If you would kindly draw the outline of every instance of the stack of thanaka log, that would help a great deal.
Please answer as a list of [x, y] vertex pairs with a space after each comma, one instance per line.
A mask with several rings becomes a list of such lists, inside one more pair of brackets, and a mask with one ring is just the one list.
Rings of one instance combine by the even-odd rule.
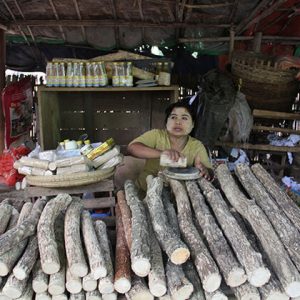
[[0, 300], [15, 299], [30, 300], [28, 299], [46, 300], [50, 299], [63, 300], [67, 299], [116, 300], [117, 296], [114, 287], [114, 275], [112, 259], [112, 251], [105, 224], [102, 220], [93, 221], [88, 211], [84, 210], [81, 199], [65, 194], [61, 194], [50, 200], [38, 199], [35, 203], [27, 202], [23, 205], [20, 213], [5, 199], [0, 205], [0, 279], [1, 283], [0, 294]]
[[278, 299], [298, 298], [300, 294], [300, 253], [299, 249], [300, 211], [294, 202], [279, 188], [271, 177], [260, 165], [238, 165], [233, 176], [225, 165], [220, 165], [216, 171], [220, 190], [203, 178], [193, 181], [164, 180], [150, 175], [147, 179], [147, 196], [141, 199], [133, 182], [129, 180], [125, 181], [124, 190], [117, 193], [116, 220], [116, 250], [112, 252], [110, 239], [104, 222], [92, 220], [88, 211], [84, 210], [81, 199], [62, 193], [51, 200], [38, 199], [34, 204], [26, 201], [19, 212], [6, 200], [0, 204], [0, 300], [15, 299], [83, 299], [104, 300], [117, 299], [117, 293], [124, 294], [128, 300], [172, 299], [179, 300], [189, 299], [226, 300], [229, 294], [241, 300]]
[[127, 299], [178, 299], [227, 299], [228, 294], [243, 300], [254, 299], [283, 300], [300, 297], [300, 211], [296, 204], [285, 194], [266, 171], [258, 164], [251, 167], [243, 164], [237, 166], [233, 176], [225, 165], [220, 165], [216, 171], [219, 184], [219, 189], [203, 178], [193, 181], [164, 180], [158, 177], [147, 176], [147, 196], [141, 200], [132, 180], [125, 181], [124, 190], [117, 193], [116, 222], [117, 237], [116, 250], [115, 289], [120, 293], [125, 293]]

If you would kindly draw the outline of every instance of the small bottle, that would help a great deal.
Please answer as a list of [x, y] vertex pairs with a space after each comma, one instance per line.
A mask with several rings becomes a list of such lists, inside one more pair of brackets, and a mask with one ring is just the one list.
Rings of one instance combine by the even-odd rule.
[[155, 80], [158, 81], [160, 72], [162, 71], [162, 66], [163, 68], [162, 62], [158, 62], [156, 65], [156, 69]]
[[79, 86], [81, 87], [85, 87], [86, 85], [86, 73], [85, 64], [82, 62], [80, 62], [79, 67]]
[[74, 62], [73, 67], [73, 87], [79, 87], [79, 75], [80, 73], [79, 68], [79, 64], [78, 62]]
[[92, 87], [93, 85], [93, 75], [92, 64], [88, 62], [86, 64], [86, 86], [88, 87]]
[[78, 140], [79, 141], [76, 141], [77, 145], [77, 149], [78, 147], [80, 149], [83, 145], [83, 144], [82, 140]]
[[127, 62], [125, 68], [125, 86], [129, 87], [133, 86], [133, 82], [132, 67], [132, 62]]
[[85, 146], [86, 145], [90, 145], [91, 143], [89, 139], [88, 139], [84, 141]]
[[112, 77], [112, 86], [120, 86], [119, 72], [119, 68], [118, 63], [114, 62], [113, 64]]
[[100, 62], [98, 63], [99, 75], [99, 86], [107, 86], [108, 82], [107, 74], [106, 71], [105, 67], [104, 62]]
[[92, 64], [92, 86], [95, 87], [99, 87], [100, 83], [99, 82], [100, 78], [99, 80], [99, 67], [98, 63], [94, 62]]
[[64, 62], [60, 62], [59, 65], [59, 71], [58, 69], [59, 77], [59, 86], [61, 87], [65, 87], [66, 85], [66, 77], [65, 68], [65, 64]]
[[54, 63], [53, 76], [53, 85], [54, 87], [58, 87], [59, 85], [59, 63], [57, 62]]
[[73, 83], [73, 64], [72, 62], [68, 62], [67, 65], [66, 80], [66, 86], [68, 87], [72, 87]]
[[119, 86], [126, 86], [126, 80], [125, 71], [125, 67], [124, 62], [120, 62], [119, 65]]
[[[53, 79], [54, 73], [53, 71], [54, 67], [53, 69], [53, 64], [52, 62], [48, 62], [46, 68], [46, 86], [51, 87], [53, 86]], [[11, 81], [12, 83], [12, 78]]]
[[165, 62], [163, 65], [162, 71], [160, 71], [158, 80], [158, 84], [164, 86], [169, 86], [171, 82], [170, 65], [168, 62]]

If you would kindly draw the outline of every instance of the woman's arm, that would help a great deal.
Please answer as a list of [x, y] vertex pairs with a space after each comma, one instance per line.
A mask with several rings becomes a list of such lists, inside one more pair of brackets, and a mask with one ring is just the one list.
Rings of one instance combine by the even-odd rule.
[[138, 142], [131, 143], [133, 144], [128, 145], [127, 149], [128, 153], [137, 158], [149, 159], [158, 158], [159, 158], [162, 151], [157, 149], [152, 148], [147, 146], [142, 143]]
[[212, 180], [214, 177], [214, 172], [212, 168], [209, 168], [207, 167], [202, 163], [200, 157], [198, 156], [200, 155], [196, 156], [194, 164], [196, 168], [198, 168], [200, 172], [200, 176], [203, 177], [208, 180]]

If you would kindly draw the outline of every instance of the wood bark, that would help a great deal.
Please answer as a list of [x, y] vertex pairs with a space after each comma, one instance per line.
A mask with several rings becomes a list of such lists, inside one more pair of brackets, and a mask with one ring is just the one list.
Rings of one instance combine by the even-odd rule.
[[[157, 297], [163, 296], [167, 291], [165, 272], [164, 267], [161, 248], [160, 247], [158, 242], [155, 236], [152, 224], [149, 223], [150, 249], [151, 253], [151, 269], [148, 275], [148, 284], [151, 294]], [[148, 211], [146, 212], [147, 218], [150, 222], [150, 216]]]
[[150, 255], [149, 234], [148, 224], [145, 211], [145, 207], [141, 201], [138, 197], [136, 188], [131, 180], [127, 180], [124, 185], [125, 191], [126, 200], [130, 208], [132, 216], [132, 241], [130, 250], [131, 258], [131, 267], [135, 274], [141, 277], [145, 277], [149, 274], [151, 267], [150, 261], [151, 259]]
[[66, 261], [64, 243], [64, 214], [60, 213], [57, 217], [55, 221], [54, 228], [55, 238], [57, 245], [57, 250], [59, 254], [59, 258], [60, 266], [61, 266], [58, 272], [55, 273], [50, 275], [48, 288], [48, 292], [53, 296], [54, 295], [59, 295], [64, 293], [65, 292], [66, 280]]
[[7, 228], [7, 230], [9, 230], [15, 227], [17, 224], [19, 217], [20, 214], [19, 213], [14, 207], [12, 211], [12, 212]]
[[12, 212], [13, 207], [10, 205], [5, 203], [1, 203], [0, 206], [0, 235], [2, 235], [5, 231], [9, 223], [9, 222]]
[[95, 223], [95, 228], [98, 240], [102, 247], [103, 252], [104, 260], [106, 264], [107, 274], [105, 277], [99, 279], [99, 281], [98, 288], [101, 294], [108, 294], [113, 292], [114, 290], [114, 273], [111, 255], [110, 251], [109, 240], [107, 234], [107, 230], [106, 226], [104, 222], [98, 219]]
[[128, 205], [126, 201], [124, 192], [125, 191], [121, 190], [117, 192], [117, 200], [119, 207], [121, 211], [123, 226], [124, 228], [126, 241], [129, 249], [131, 249], [132, 239], [132, 223], [131, 217], [132, 219], [130, 207]]
[[207, 248], [199, 234], [193, 222], [191, 209], [188, 196], [184, 186], [180, 181], [174, 180], [169, 180], [170, 184], [176, 199], [178, 212], [178, 220], [180, 229], [184, 239], [188, 245], [191, 250], [192, 257], [203, 286], [204, 290], [211, 292], [215, 291], [220, 287], [221, 281], [221, 277], [217, 266], [214, 260], [211, 256]]
[[173, 299], [182, 300], [189, 299], [194, 290], [192, 283], [187, 279], [181, 265], [180, 266], [173, 264], [170, 260], [167, 262], [166, 269], [166, 275], [168, 287], [168, 291]]
[[130, 259], [130, 255], [128, 247], [125, 238], [124, 230], [122, 221], [121, 217], [121, 213], [118, 204], [117, 204], [115, 209], [116, 213], [116, 242], [115, 269], [115, 273], [114, 286], [116, 291], [120, 293], [125, 293], [129, 291], [131, 287], [131, 276]]
[[87, 275], [88, 271], [88, 267], [83, 250], [83, 246], [80, 233], [80, 216], [83, 209], [83, 205], [81, 201], [73, 198], [72, 202], [69, 206], [66, 212], [64, 225], [65, 229], [65, 241], [66, 255], [70, 271], [73, 275], [81, 277]]
[[185, 262], [189, 258], [190, 252], [188, 248], [185, 243], [181, 240], [169, 223], [166, 215], [164, 211], [164, 208], [161, 197], [163, 185], [163, 180], [159, 177], [152, 179], [150, 175], [147, 179], [147, 192], [146, 203], [149, 211], [152, 224], [157, 238], [162, 248], [166, 253], [171, 261], [175, 264], [181, 264]]
[[38, 222], [42, 211], [47, 201], [43, 199], [39, 199], [33, 204], [32, 211], [31, 215], [22, 222], [16, 226], [10, 229], [0, 236], [0, 255], [8, 251], [23, 240], [35, 233]]
[[125, 295], [128, 300], [141, 300], [139, 299], [148, 300], [154, 300], [154, 297], [150, 292], [143, 279], [135, 275], [134, 276], [132, 282], [132, 286], [131, 288]]
[[259, 292], [257, 288], [251, 285], [247, 282], [237, 287], [232, 288], [232, 290], [235, 296], [238, 300], [260, 300], [261, 298]]
[[62, 210], [66, 209], [72, 200], [71, 196], [67, 194], [60, 194], [49, 201], [45, 207], [42, 213], [39, 221], [37, 230], [39, 250], [42, 269], [47, 274], [53, 274], [58, 272], [61, 266], [60, 264], [58, 251], [54, 231], [54, 224], [55, 220], [58, 216]]
[[38, 242], [36, 234], [35, 236], [30, 237], [29, 242], [27, 246], [25, 251], [20, 259], [13, 269], [13, 272], [17, 279], [22, 280], [29, 276], [37, 259], [39, 254], [38, 249]]
[[100, 294], [99, 290], [96, 290], [88, 292], [86, 294], [86, 300], [102, 300], [101, 294]]
[[71, 273], [69, 268], [67, 268], [66, 275], [66, 287], [67, 291], [71, 293], [72, 294], [76, 294], [81, 292], [82, 288], [82, 280], [79, 276], [75, 276]]
[[69, 300], [85, 300], [85, 294], [82, 290], [80, 293], [74, 294], [70, 294]]
[[[4, 254], [0, 255], [0, 274], [1, 276], [5, 276], [9, 273], [10, 273], [13, 268], [13, 267], [21, 255], [27, 244], [28, 239], [24, 239], [9, 251], [5, 252]], [[21, 224], [25, 219], [29, 217], [31, 211], [33, 206], [33, 204], [29, 202], [28, 202], [23, 205], [23, 206], [20, 213], [16, 226]], [[8, 229], [12, 229], [9, 226]]]
[[268, 283], [258, 289], [261, 295], [261, 299], [264, 300], [288, 300], [289, 298], [289, 296], [288, 295], [284, 293], [278, 280], [273, 275], [270, 279]]
[[261, 208], [267, 216], [280, 238], [291, 258], [298, 270], [300, 270], [300, 233], [291, 221], [287, 217], [285, 214], [282, 214], [281, 210], [268, 193], [260, 182], [251, 171], [250, 167], [245, 164], [240, 164], [236, 166], [235, 172], [241, 183], [248, 193], [256, 202]]
[[244, 267], [250, 283], [255, 286], [261, 286], [267, 282], [271, 275], [270, 271], [265, 267], [260, 252], [255, 251], [237, 221], [232, 215], [220, 192], [213, 187], [207, 180], [200, 178], [198, 182], [206, 197], [223, 231], [242, 266]]
[[165, 294], [165, 295], [158, 298], [160, 300], [172, 300], [171, 295], [168, 293]]
[[31, 281], [29, 281], [28, 283], [27, 281], [27, 285], [24, 292], [23, 293], [19, 298], [16, 299], [18, 300], [32, 300], [33, 298], [34, 290], [33, 292]]
[[222, 188], [227, 198], [231, 204], [249, 223], [260, 241], [261, 244], [271, 262], [273, 268], [286, 293], [291, 297], [296, 297], [300, 296], [300, 274], [292, 262], [272, 226], [262, 210], [251, 200], [247, 199], [243, 193], [239, 189], [232, 177], [226, 165], [220, 165], [217, 169], [217, 175]]
[[103, 294], [102, 297], [103, 300], [117, 300], [117, 293], [115, 292], [108, 294]]
[[203, 288], [196, 270], [192, 262], [190, 260], [183, 265], [183, 270], [186, 275], [187, 279], [190, 281], [193, 286], [193, 292], [189, 299], [190, 300], [205, 300], [205, 297]]
[[81, 215], [82, 231], [84, 239], [84, 243], [87, 255], [92, 276], [97, 280], [98, 279], [107, 276], [107, 270], [104, 259], [103, 251], [98, 240], [92, 220], [89, 212], [84, 210]]
[[2, 290], [4, 294], [5, 295], [13, 299], [19, 298], [24, 292], [26, 290], [27, 284], [28, 279], [23, 280], [19, 280], [12, 274], [10, 274]]
[[186, 181], [186, 185], [187, 189], [196, 217], [198, 223], [201, 229], [211, 251], [219, 267], [224, 279], [228, 286], [236, 287], [244, 283], [248, 279], [243, 268], [237, 260], [233, 252], [219, 227], [209, 209], [195, 181]]
[[32, 276], [32, 286], [35, 293], [38, 294], [46, 292], [48, 288], [49, 276], [49, 275], [44, 273], [42, 269], [40, 260], [38, 260], [35, 265], [33, 269]]
[[87, 275], [82, 278], [82, 287], [84, 291], [89, 292], [87, 291], [92, 291], [96, 289], [98, 284], [97, 280], [94, 279], [91, 273], [88, 273]]
[[251, 169], [255, 176], [256, 176], [280, 207], [297, 228], [300, 232], [300, 217], [299, 208], [295, 202], [279, 187], [275, 181], [267, 171], [259, 164], [254, 164]]

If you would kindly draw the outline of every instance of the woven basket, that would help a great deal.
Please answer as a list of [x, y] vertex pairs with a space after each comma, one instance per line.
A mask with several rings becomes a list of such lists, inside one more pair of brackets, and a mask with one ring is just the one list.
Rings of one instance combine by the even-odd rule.
[[101, 170], [98, 170], [90, 172], [83, 172], [71, 174], [65, 174], [49, 176], [31, 176], [27, 175], [26, 177], [27, 183], [34, 186], [49, 187], [70, 187], [86, 185], [98, 182], [102, 180], [106, 179], [110, 177], [114, 174], [115, 168], [113, 167], [105, 169]]
[[266, 83], [277, 84], [285, 84], [294, 81], [297, 73], [295, 70], [281, 70], [273, 57], [246, 51], [237, 51], [233, 53], [232, 64], [232, 73], [240, 78], [254, 82]]

